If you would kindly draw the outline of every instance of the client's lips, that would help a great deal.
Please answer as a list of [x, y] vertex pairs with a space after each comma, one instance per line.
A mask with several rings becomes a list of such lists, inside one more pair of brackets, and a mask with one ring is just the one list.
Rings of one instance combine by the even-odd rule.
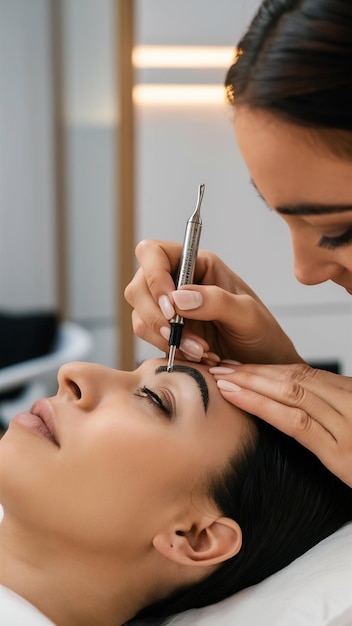
[[50, 403], [47, 399], [40, 399], [34, 403], [30, 411], [30, 414], [39, 417], [42, 422], [43, 426], [42, 434], [52, 441], [59, 447], [59, 443], [57, 437], [57, 433], [54, 416], [53, 410]]
[[31, 431], [41, 436], [46, 438], [57, 446], [60, 447], [60, 446], [57, 436], [57, 432], [55, 422], [54, 413], [49, 401], [46, 399], [42, 399], [35, 402], [29, 412], [22, 412], [17, 415], [11, 420], [14, 424], [18, 424], [30, 431]]

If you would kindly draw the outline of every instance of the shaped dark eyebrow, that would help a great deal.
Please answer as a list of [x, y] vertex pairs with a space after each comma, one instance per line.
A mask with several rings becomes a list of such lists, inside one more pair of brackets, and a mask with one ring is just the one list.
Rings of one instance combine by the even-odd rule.
[[[197, 369], [189, 366], [183, 365], [173, 365], [173, 372], [185, 373], [191, 377], [196, 382], [200, 392], [205, 412], [207, 411], [209, 400], [209, 393], [208, 386], [204, 377]], [[159, 366], [155, 371], [155, 375], [167, 371], [167, 365], [163, 366]]]
[[[283, 206], [275, 207], [275, 210], [282, 215], [291, 215], [295, 216], [310, 215], [324, 215], [340, 213], [352, 211], [352, 204], [341, 204], [343, 205], [335, 204], [331, 205], [311, 203], [296, 203]], [[265, 199], [258, 189], [253, 179], [250, 179], [250, 183], [255, 189], [260, 198], [269, 206]]]

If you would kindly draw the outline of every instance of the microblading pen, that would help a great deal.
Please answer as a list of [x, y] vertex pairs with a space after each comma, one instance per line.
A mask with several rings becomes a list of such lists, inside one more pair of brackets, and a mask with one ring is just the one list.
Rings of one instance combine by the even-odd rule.
[[[200, 215], [200, 209], [204, 193], [205, 185], [201, 184], [198, 189], [198, 195], [196, 209], [187, 222], [180, 264], [178, 274], [177, 285], [177, 289], [184, 285], [192, 284], [193, 279], [202, 225], [202, 221]], [[171, 328], [169, 342], [170, 349], [167, 368], [167, 372], [172, 372], [176, 350], [180, 345], [181, 338], [184, 322], [184, 318], [177, 314], [170, 321]]]

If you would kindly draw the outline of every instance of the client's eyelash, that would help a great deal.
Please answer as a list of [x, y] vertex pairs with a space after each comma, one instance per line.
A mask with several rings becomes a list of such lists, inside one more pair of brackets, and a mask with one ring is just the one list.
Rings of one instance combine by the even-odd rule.
[[139, 397], [145, 398], [154, 407], [170, 417], [172, 416], [173, 412], [173, 408], [172, 404], [169, 399], [163, 393], [159, 392], [159, 394], [145, 386], [143, 386], [137, 390], [136, 395]]
[[345, 246], [349, 245], [352, 241], [352, 227], [345, 232], [338, 236], [334, 237], [330, 237], [324, 236], [319, 240], [318, 245], [319, 247], [326, 248], [332, 250]]

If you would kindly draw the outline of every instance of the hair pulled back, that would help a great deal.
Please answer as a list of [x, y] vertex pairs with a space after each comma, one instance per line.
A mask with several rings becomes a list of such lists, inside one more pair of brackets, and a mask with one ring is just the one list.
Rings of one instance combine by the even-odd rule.
[[[228, 71], [225, 83], [229, 100], [237, 106], [242, 104], [267, 111], [297, 125], [306, 126], [317, 130], [334, 153], [352, 158], [352, 2], [348, 0], [264, 0], [245, 35], [239, 42], [235, 62]], [[340, 132], [329, 133], [329, 129]]]

